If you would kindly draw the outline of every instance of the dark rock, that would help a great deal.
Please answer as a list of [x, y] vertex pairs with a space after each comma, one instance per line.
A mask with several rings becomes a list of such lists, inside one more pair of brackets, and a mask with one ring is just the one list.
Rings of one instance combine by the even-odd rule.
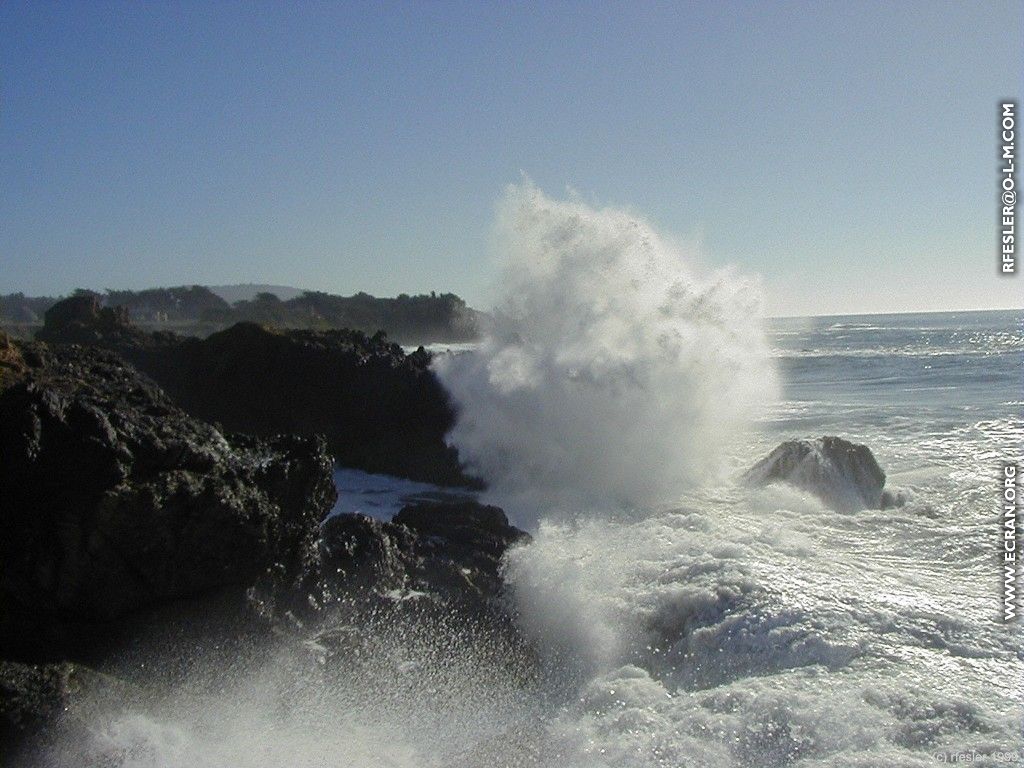
[[94, 295], [76, 295], [58, 302], [46, 311], [44, 317], [44, 327], [37, 332], [36, 338], [41, 341], [60, 341], [64, 343], [96, 344], [105, 341], [123, 343], [142, 343], [146, 335], [131, 324], [127, 307], [103, 307]]
[[19, 348], [7, 334], [0, 330], [0, 390], [10, 385], [21, 378], [25, 371], [26, 367]]
[[884, 489], [881, 496], [880, 509], [889, 509], [904, 506], [909, 501], [912, 496], [906, 489]]
[[404, 527], [413, 533], [416, 544], [417, 567], [416, 572], [419, 583], [454, 594], [468, 594], [480, 599], [489, 599], [499, 593], [503, 583], [500, 573], [501, 559], [512, 545], [529, 542], [529, 535], [510, 524], [504, 512], [499, 507], [482, 505], [473, 500], [453, 503], [423, 502], [406, 506], [392, 519], [393, 524]]
[[0, 656], [33, 661], [81, 657], [113, 635], [116, 620], [184, 598], [199, 597], [229, 590], [240, 596], [254, 591], [270, 607], [311, 577], [318, 523], [334, 502], [332, 463], [320, 438], [280, 437], [266, 440], [229, 436], [177, 409], [160, 389], [116, 356], [101, 350], [28, 344], [20, 348], [27, 368], [20, 380], [0, 392], [0, 597], [6, 607], [0, 619]]
[[187, 410], [232, 430], [262, 435], [285, 432], [307, 435], [323, 432], [339, 465], [448, 485], [465, 483], [456, 452], [445, 444], [444, 436], [455, 420], [446, 392], [428, 367], [427, 356], [406, 356], [398, 345], [388, 343], [382, 333], [371, 337], [352, 331], [272, 331], [253, 324], [240, 324], [203, 340], [187, 340], [176, 350], [175, 376], [167, 377], [167, 390]]
[[325, 586], [333, 594], [374, 591], [381, 594], [406, 588], [409, 580], [409, 568], [412, 557], [413, 543], [411, 534], [407, 529], [360, 514], [339, 514], [328, 519], [322, 524], [321, 539], [321, 565]]
[[13, 753], [27, 735], [44, 727], [52, 726], [66, 707], [73, 668], [72, 664], [31, 665], [0, 661], [0, 750], [0, 756], [5, 764], [14, 757]]
[[529, 535], [510, 524], [501, 509], [471, 501], [450, 503], [430, 502], [406, 506], [389, 522], [381, 522], [362, 515], [348, 514], [331, 517], [322, 526], [321, 559], [325, 585], [329, 592], [345, 596], [396, 593], [422, 593], [440, 601], [476, 610], [500, 598], [503, 583], [500, 572], [501, 558], [511, 546], [529, 541]]
[[472, 502], [430, 503], [407, 506], [389, 523], [351, 514], [332, 516], [322, 526], [321, 555], [323, 583], [321, 620], [310, 639], [328, 673], [365, 674], [375, 680], [377, 664], [401, 648], [402, 657], [428, 664], [436, 663], [457, 646], [505, 669], [508, 679], [528, 680], [536, 669], [536, 658], [530, 643], [518, 629], [513, 602], [506, 598], [500, 569], [502, 556], [512, 546], [530, 541], [527, 534], [510, 525], [501, 510]]
[[44, 314], [46, 327], [54, 331], [59, 331], [76, 324], [90, 325], [95, 323], [99, 320], [100, 304], [97, 298], [91, 295], [76, 295], [58, 302], [48, 309]]
[[[268, 632], [332, 661], [332, 673], [347, 674], [354, 664], [373, 664], [396, 638], [404, 642], [412, 630], [426, 649], [439, 634], [501, 659], [524, 675], [532, 657], [503, 598], [501, 559], [510, 546], [529, 540], [498, 508], [460, 500], [409, 504], [390, 523], [350, 514], [322, 520], [335, 501], [331, 461], [322, 438], [229, 435], [181, 410], [156, 384], [112, 352], [92, 347], [0, 342], [0, 543], [0, 660], [0, 709], [0, 764], [40, 765], [33, 755], [62, 754], [63, 747], [87, 742], [85, 730], [97, 711], [115, 711], [132, 697], [132, 705], [185, 679], [200, 679], [216, 691], [226, 685], [238, 658], [269, 660], [276, 644], [265, 642]], [[208, 378], [238, 382], [262, 359], [275, 377], [292, 363], [301, 366], [306, 347], [326, 346], [310, 359], [333, 361], [367, 388], [379, 377], [408, 398], [417, 386], [433, 387], [422, 354], [410, 362], [378, 338], [294, 334], [280, 341], [258, 328], [241, 328], [268, 357], [241, 355], [238, 338], [224, 340], [223, 372], [213, 346], [203, 352]], [[134, 350], [155, 353], [160, 365], [176, 359], [158, 344]], [[273, 390], [263, 408], [273, 413], [272, 401], [288, 394]], [[319, 384], [313, 384], [302, 396], [312, 398]], [[194, 350], [196, 342], [173, 347]]]
[[272, 330], [253, 323], [240, 323], [205, 339], [183, 338], [167, 333], [148, 334], [133, 327], [106, 328], [98, 319], [90, 327], [88, 311], [71, 312], [60, 303], [50, 311], [61, 310], [36, 337], [46, 341], [95, 344], [116, 351], [158, 382], [181, 408], [201, 419], [221, 424], [227, 430], [265, 436], [283, 433], [326, 436], [331, 451], [340, 465], [445, 485], [481, 485], [462, 471], [456, 450], [446, 445], [445, 436], [454, 423], [455, 414], [447, 394], [430, 368], [430, 355], [421, 349], [409, 355], [379, 332], [371, 337], [356, 331]]
[[134, 691], [130, 685], [81, 665], [69, 663], [37, 665], [0, 661], [0, 765], [40, 765], [38, 752], [59, 739], [84, 741], [88, 732], [88, 718], [94, 707], [108, 705], [118, 700], [122, 705], [133, 698]]
[[863, 509], [876, 509], [902, 504], [905, 496], [900, 492], [884, 491], [886, 476], [868, 447], [833, 436], [826, 436], [815, 440], [793, 440], [781, 444], [746, 473], [745, 480], [752, 485], [761, 486], [781, 481], [816, 495], [832, 508], [841, 511], [855, 511]]

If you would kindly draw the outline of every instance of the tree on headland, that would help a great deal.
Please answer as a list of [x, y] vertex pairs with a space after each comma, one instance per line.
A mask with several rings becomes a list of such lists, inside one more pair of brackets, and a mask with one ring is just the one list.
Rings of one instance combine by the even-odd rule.
[[[393, 298], [378, 298], [364, 292], [343, 296], [317, 291], [306, 291], [288, 301], [267, 290], [232, 305], [204, 286], [193, 285], [135, 291], [107, 289], [104, 293], [77, 287], [71, 295], [93, 297], [101, 307], [125, 307], [134, 323], [160, 328], [170, 324], [187, 332], [203, 334], [242, 321], [249, 321], [271, 326], [316, 329], [353, 329], [371, 335], [383, 329], [392, 340], [418, 343], [424, 340], [461, 341], [474, 339], [479, 331], [479, 315], [455, 294], [432, 291], [428, 294], [412, 295], [403, 293]], [[43, 313], [59, 299], [52, 297], [27, 297], [22, 294], [0, 295], [0, 323], [29, 325], [41, 323]]]

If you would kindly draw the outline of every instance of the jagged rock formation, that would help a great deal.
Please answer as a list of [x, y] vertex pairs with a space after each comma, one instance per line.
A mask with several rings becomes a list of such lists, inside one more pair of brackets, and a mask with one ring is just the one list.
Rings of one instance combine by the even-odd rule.
[[331, 516], [322, 526], [321, 559], [325, 583], [335, 592], [363, 597], [419, 593], [465, 608], [480, 608], [499, 597], [502, 587], [499, 563], [509, 547], [530, 541], [525, 532], [511, 525], [502, 509], [469, 501], [456, 502], [427, 502], [407, 505], [388, 523], [357, 514]]
[[374, 674], [373, 667], [400, 647], [415, 657], [424, 654], [429, 658], [437, 638], [445, 638], [445, 648], [453, 645], [485, 654], [490, 663], [502, 664], [507, 674], [527, 679], [536, 671], [532, 648], [516, 624], [511, 600], [506, 599], [500, 568], [502, 557], [510, 547], [529, 543], [529, 535], [510, 525], [501, 509], [472, 502], [445, 502], [408, 505], [388, 523], [360, 515], [337, 515], [324, 522], [321, 544], [322, 589], [321, 618], [310, 636], [327, 674]]
[[904, 501], [903, 493], [884, 490], [886, 476], [868, 447], [833, 436], [825, 436], [817, 439], [792, 440], [781, 444], [745, 473], [745, 480], [752, 485], [761, 486], [777, 482], [785, 482], [815, 495], [832, 508], [841, 511], [853, 511], [884, 508], [901, 505]]
[[323, 433], [338, 464], [445, 485], [466, 484], [455, 450], [446, 445], [443, 438], [455, 419], [446, 393], [429, 368], [430, 357], [422, 351], [408, 355], [381, 335], [370, 337], [354, 331], [274, 331], [245, 322], [202, 340], [187, 339], [166, 357], [173, 361], [171, 370], [151, 369], [172, 396], [187, 410], [232, 430], [262, 435], [284, 432], [306, 435]]
[[5, 608], [0, 621], [1, 655], [11, 659], [44, 660], [84, 656], [100, 647], [119, 619], [181, 599], [209, 595], [227, 590], [241, 597], [256, 586], [273, 599], [307, 577], [318, 522], [335, 501], [331, 463], [322, 440], [283, 436], [270, 440], [229, 436], [177, 409], [161, 390], [113, 354], [98, 350], [33, 344], [20, 348], [25, 367], [19, 379], [0, 393], [0, 596]]
[[447, 394], [430, 369], [430, 356], [422, 351], [407, 355], [381, 333], [370, 337], [356, 331], [272, 330], [253, 323], [241, 323], [203, 339], [179, 337], [169, 333], [148, 334], [82, 300], [90, 297], [78, 297], [56, 304], [47, 314], [47, 326], [36, 336], [50, 342], [93, 344], [118, 352], [159, 383], [178, 405], [193, 415], [233, 431], [263, 436], [286, 433], [308, 436], [323, 433], [339, 465], [444, 485], [480, 485], [462, 472], [457, 453], [443, 439], [454, 422], [454, 411]]
[[[408, 506], [387, 524], [352, 514], [323, 519], [334, 503], [333, 463], [321, 438], [288, 436], [265, 438], [229, 434], [182, 411], [156, 384], [112, 352], [90, 347], [0, 341], [0, 763], [36, 766], [35, 752], [58, 736], [73, 745], [95, 702], [113, 699], [115, 710], [129, 694], [146, 700], [160, 686], [162, 674], [175, 675], [197, 655], [231, 661], [241, 654], [271, 652], [267, 637], [325, 650], [342, 673], [355, 655], [373, 659], [378, 631], [399, 633], [425, 622], [441, 622], [472, 648], [484, 643], [499, 656], [515, 661], [530, 657], [503, 600], [500, 562], [509, 547], [529, 540], [498, 508], [465, 501], [420, 503]], [[344, 354], [359, 355], [357, 343]]]

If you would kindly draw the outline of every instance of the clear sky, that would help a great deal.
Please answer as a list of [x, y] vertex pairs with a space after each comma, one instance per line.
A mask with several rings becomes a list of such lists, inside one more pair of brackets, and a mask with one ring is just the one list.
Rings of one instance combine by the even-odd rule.
[[0, 292], [61, 293], [76, 287], [129, 288], [196, 283], [258, 282], [380, 295], [450, 289], [485, 307], [493, 271], [488, 252], [495, 202], [523, 171], [551, 195], [570, 187], [595, 204], [629, 207], [684, 241], [698, 242], [711, 265], [730, 264], [763, 275], [772, 313], [789, 314], [1024, 306], [1021, 278], [997, 278], [997, 101], [1022, 94], [1022, 3], [485, 2], [329, 3], [7, 2], [0, 7]]

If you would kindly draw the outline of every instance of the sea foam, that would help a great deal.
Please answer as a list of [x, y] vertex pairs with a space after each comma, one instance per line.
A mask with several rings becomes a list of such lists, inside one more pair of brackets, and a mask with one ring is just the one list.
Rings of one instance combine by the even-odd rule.
[[500, 296], [492, 325], [477, 352], [439, 357], [434, 365], [458, 408], [458, 420], [449, 437], [465, 461], [505, 498], [525, 493], [547, 505], [629, 505], [661, 501], [708, 478], [718, 467], [723, 445], [776, 395], [776, 383], [761, 325], [761, 292], [757, 283], [729, 269], [698, 275], [684, 249], [629, 212], [612, 208], [596, 209], [577, 200], [553, 200], [529, 183], [509, 187], [499, 208], [497, 238], [503, 266]]

